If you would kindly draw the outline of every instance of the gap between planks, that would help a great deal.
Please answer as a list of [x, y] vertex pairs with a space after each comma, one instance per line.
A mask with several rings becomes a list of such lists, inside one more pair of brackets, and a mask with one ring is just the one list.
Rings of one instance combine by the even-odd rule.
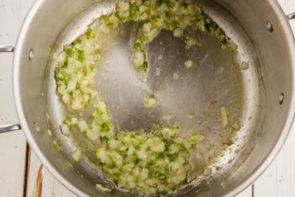
[[30, 166], [31, 150], [27, 142], [26, 146], [25, 157], [24, 173], [23, 179], [24, 177], [23, 184], [23, 197], [26, 197], [27, 191], [28, 178]]
[[30, 159], [27, 160], [28, 164], [26, 165], [28, 166], [26, 184], [26, 195], [23, 197], [76, 197], [76, 195], [70, 191], [64, 186], [56, 179], [53, 176], [45, 167], [43, 167], [41, 163], [37, 157], [31, 149], [30, 150]]

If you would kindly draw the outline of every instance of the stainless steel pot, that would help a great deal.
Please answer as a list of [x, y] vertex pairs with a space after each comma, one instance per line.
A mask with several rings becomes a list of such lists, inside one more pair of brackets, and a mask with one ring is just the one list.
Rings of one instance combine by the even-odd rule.
[[[235, 112], [235, 109], [231, 109], [232, 113], [241, 116], [242, 127], [236, 137], [233, 146], [218, 157], [211, 167], [211, 171], [206, 173], [191, 185], [187, 187], [186, 193], [179, 192], [178, 196], [234, 196], [252, 183], [266, 168], [274, 158], [284, 143], [293, 122], [295, 109], [294, 81], [295, 65], [295, 42], [287, 19], [295, 18], [294, 13], [286, 17], [275, 0], [258, 1], [254, 0], [238, 0], [234, 1], [226, 0], [212, 1], [198, 0], [206, 12], [224, 28], [238, 44], [241, 51], [241, 59], [245, 59], [251, 63], [251, 68], [247, 71], [238, 74], [239, 78], [237, 86], [230, 84], [231, 77], [226, 78], [228, 82], [210, 80], [218, 76], [213, 67], [209, 69], [199, 70], [191, 76], [191, 80], [205, 80], [213, 90], [206, 90], [206, 86], [197, 88], [204, 94], [212, 94], [214, 98], [227, 103], [231, 93], [242, 92], [237, 102], [241, 108], [241, 112]], [[88, 195], [93, 196], [127, 196], [121, 192], [104, 193], [94, 186], [102, 181], [95, 171], [84, 161], [69, 168], [71, 144], [59, 134], [58, 125], [63, 116], [60, 112], [60, 107], [55, 97], [54, 82], [52, 78], [51, 50], [49, 48], [57, 49], [84, 29], [75, 27], [85, 27], [91, 17], [101, 14], [109, 8], [110, 2], [106, 1], [80, 0], [73, 1], [69, 0], [50, 0], [37, 0], [28, 15], [22, 28], [15, 50], [13, 73], [13, 85], [16, 106], [20, 121], [20, 125], [7, 125], [0, 127], [0, 132], [19, 129], [21, 125], [32, 148], [49, 171], [68, 188], [80, 196]], [[63, 143], [63, 151], [57, 151], [53, 144], [53, 139], [60, 139]], [[0, 46], [0, 52], [12, 52], [14, 48]], [[176, 115], [180, 110], [176, 105], [172, 106], [173, 111]], [[48, 128], [54, 132], [53, 138], [46, 132]], [[208, 132], [207, 137], [212, 138], [219, 135]], [[215, 108], [205, 107], [204, 110], [215, 111]], [[182, 101], [179, 95], [174, 96], [179, 99], [178, 107]], [[184, 102], [182, 109], [190, 108]], [[122, 95], [129, 95], [126, 91], [121, 91]], [[114, 88], [115, 84], [110, 87], [105, 86], [101, 88]], [[212, 59], [218, 61], [220, 60], [212, 55]], [[196, 103], [200, 103], [202, 99], [197, 99]], [[196, 95], [190, 95], [193, 100]], [[85, 23], [81, 18], [87, 19]], [[197, 74], [201, 71], [202, 76]], [[203, 65], [208, 67], [209, 63]], [[156, 79], [151, 78], [151, 82]], [[115, 100], [111, 102], [120, 102]]]

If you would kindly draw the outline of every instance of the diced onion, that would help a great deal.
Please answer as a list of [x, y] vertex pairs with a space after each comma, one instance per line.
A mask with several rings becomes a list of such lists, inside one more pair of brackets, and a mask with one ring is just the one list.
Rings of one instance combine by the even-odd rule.
[[[155, 126], [150, 132], [145, 133], [141, 131], [115, 132], [109, 108], [99, 95], [96, 89], [96, 76], [97, 70], [95, 66], [101, 57], [102, 47], [102, 41], [106, 35], [111, 33], [120, 23], [135, 22], [139, 24], [132, 47], [132, 60], [138, 72], [145, 78], [149, 69], [147, 52], [148, 44], [154, 40], [162, 30], [170, 31], [174, 37], [181, 38], [185, 36], [184, 40], [187, 49], [199, 44], [198, 40], [194, 37], [187, 36], [189, 29], [205, 32], [217, 39], [221, 43], [223, 48], [228, 49], [233, 55], [237, 54], [237, 46], [225, 34], [214, 21], [204, 14], [196, 4], [181, 0], [174, 0], [164, 1], [160, 4], [156, 1], [128, 0], [130, 1], [117, 1], [115, 11], [102, 16], [94, 21], [86, 32], [69, 45], [64, 47], [63, 51], [56, 54], [54, 58], [56, 66], [55, 73], [57, 92], [68, 110], [81, 115], [79, 118], [67, 118], [61, 126], [61, 132], [68, 136], [72, 129], [79, 129], [87, 139], [97, 146], [95, 156], [102, 168], [102, 171], [123, 189], [136, 191], [145, 196], [165, 194], [179, 186], [186, 181], [190, 166], [189, 162], [191, 150], [205, 138], [199, 132], [195, 132], [190, 136], [185, 138], [178, 136], [180, 127], [163, 128]], [[143, 102], [144, 108], [153, 109], [159, 104], [155, 96], [146, 96]], [[222, 128], [226, 128], [229, 124], [226, 110], [223, 106], [220, 111]], [[73, 159], [79, 161], [81, 157], [81, 152], [78, 148], [73, 154]], [[187, 60], [184, 65], [190, 69], [193, 65], [193, 60]], [[97, 189], [104, 191], [112, 191], [97, 183]], [[179, 79], [179, 74], [174, 72], [173, 79]], [[156, 76], [160, 76], [160, 68], [156, 68]], [[241, 70], [249, 65], [245, 62], [241, 66]], [[162, 118], [168, 122], [171, 116]], [[56, 140], [56, 144], [60, 149], [60, 145]], [[236, 129], [235, 124], [231, 128]], [[80, 118], [86, 116], [85, 120]]]
[[226, 108], [225, 107], [221, 107], [220, 111], [221, 115], [221, 125], [224, 130], [226, 128], [228, 124], [228, 120]]
[[73, 159], [77, 162], [79, 162], [81, 158], [81, 150], [77, 149], [76, 151], [75, 149], [75, 153], [74, 151], [72, 158], [73, 156]]
[[69, 135], [70, 131], [70, 130], [68, 126], [69, 125], [63, 124], [61, 124], [61, 130], [62, 134], [66, 135], [67, 137]]

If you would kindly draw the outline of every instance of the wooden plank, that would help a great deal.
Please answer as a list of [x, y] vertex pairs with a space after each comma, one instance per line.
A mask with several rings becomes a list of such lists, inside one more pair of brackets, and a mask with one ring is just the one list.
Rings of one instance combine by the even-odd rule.
[[[287, 143], [284, 149], [276, 161], [272, 164], [258, 181], [253, 185], [252, 185], [236, 197], [241, 197], [264, 196], [272, 197], [283, 196], [281, 197], [295, 196], [295, 193], [293, 185], [295, 182], [295, 166], [295, 161], [292, 156], [291, 150], [294, 148], [295, 132], [292, 132], [292, 136], [289, 137], [293, 139], [293, 141]], [[44, 169], [43, 172], [43, 188], [42, 192], [43, 196], [75, 196], [65, 188], [57, 181], [55, 180], [49, 172]], [[38, 171], [40, 164], [38, 160], [33, 155], [30, 165], [30, 169], [27, 194], [30, 196], [34, 195], [36, 191], [36, 182], [38, 175]], [[286, 13], [291, 13], [289, 12], [295, 11], [295, 1], [287, 0], [280, 0], [280, 3], [284, 3]]]
[[42, 170], [40, 170], [41, 164], [37, 157], [36, 158], [35, 154], [30, 151], [29, 166], [27, 184], [27, 196], [30, 197], [34, 197], [38, 196], [40, 187], [38, 187], [38, 181], [40, 184], [40, 173], [41, 171], [42, 176], [41, 183], [42, 181], [42, 185], [41, 189], [42, 197], [75, 197], [76, 195], [74, 194], [66, 188], [59, 182], [55, 179], [47, 169], [43, 167]]
[[[0, 135], [0, 154], [1, 158], [0, 177], [0, 186], [1, 196], [17, 197], [23, 195], [24, 185], [23, 186], [26, 151], [27, 146], [25, 138], [21, 130], [17, 132], [8, 133]], [[32, 2], [32, 0], [0, 0], [0, 44], [7, 45], [14, 45], [16, 40], [17, 33], [29, 6], [28, 2]], [[0, 54], [0, 89], [1, 93], [0, 100], [0, 125], [10, 123], [16, 123], [18, 122], [13, 101], [12, 89], [11, 82], [12, 54]]]
[[256, 181], [255, 186], [255, 196], [281, 197], [291, 197], [295, 196], [295, 186], [294, 188], [295, 180], [295, 159], [294, 155], [295, 143], [295, 129], [294, 127], [286, 143], [278, 157], [265, 173]]
[[279, 156], [276, 162], [277, 180], [276, 179], [277, 185], [278, 196], [285, 197], [290, 197], [295, 195], [295, 164], [294, 150], [295, 148], [295, 130], [294, 128], [291, 135], [290, 135], [286, 145]]
[[294, 155], [295, 143], [295, 129], [294, 126], [286, 143], [278, 157], [262, 176], [256, 181], [255, 186], [255, 196], [281, 197], [291, 197], [295, 196], [295, 186], [294, 188], [295, 180], [295, 159]]
[[254, 196], [259, 196], [276, 197], [278, 196], [277, 183], [277, 173], [276, 168], [277, 170], [276, 162], [275, 162], [271, 164], [271, 165], [255, 183], [254, 186], [255, 190], [254, 191]]
[[293, 0], [279, 0], [279, 2], [283, 8], [286, 14], [292, 13], [295, 12], [295, 1]]
[[[24, 137], [21, 131], [19, 131], [12, 134], [2, 134], [0, 137], [0, 154], [1, 158], [0, 177], [0, 186], [1, 196], [17, 197], [23, 195], [23, 188], [24, 172], [25, 160], [26, 142]], [[0, 71], [1, 73], [1, 68]]]

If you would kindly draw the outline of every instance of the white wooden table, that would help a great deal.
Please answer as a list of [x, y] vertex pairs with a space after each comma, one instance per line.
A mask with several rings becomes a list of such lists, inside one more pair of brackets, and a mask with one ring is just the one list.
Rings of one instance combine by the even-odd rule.
[[[63, 186], [44, 168], [41, 169], [41, 164], [32, 152], [27, 144], [22, 131], [0, 134], [0, 197], [38, 196], [49, 197], [71, 197], [76, 196]], [[272, 164], [256, 182], [239, 195], [239, 197], [295, 197], [295, 125], [282, 151]], [[9, 45], [14, 45], [20, 28], [25, 16], [32, 4], [34, 0], [0, 0], [0, 44]], [[11, 78], [12, 54], [0, 54], [0, 125], [8, 123], [14, 123], [18, 122], [13, 102], [13, 98], [11, 88]], [[286, 13], [290, 13], [295, 10], [295, 0], [279, 0], [279, 1]], [[295, 30], [295, 22], [292, 22], [293, 29]]]

